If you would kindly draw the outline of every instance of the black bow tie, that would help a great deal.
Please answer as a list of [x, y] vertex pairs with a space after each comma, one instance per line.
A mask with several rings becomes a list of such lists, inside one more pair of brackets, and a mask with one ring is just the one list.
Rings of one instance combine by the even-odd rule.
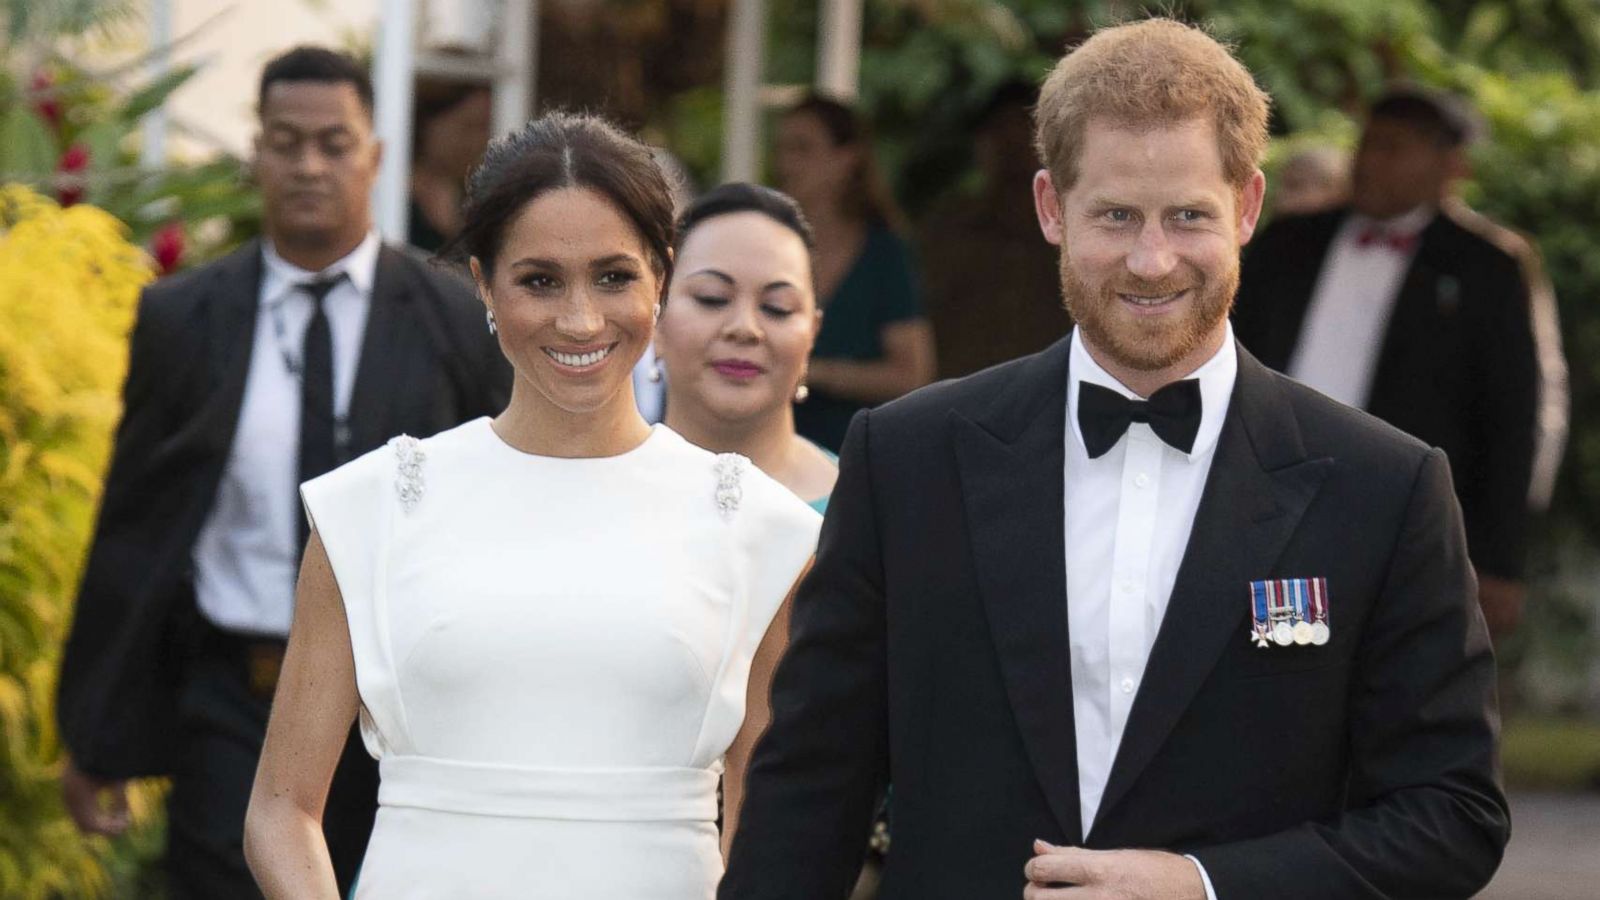
[[1145, 401], [1128, 399], [1116, 391], [1086, 382], [1079, 382], [1078, 418], [1087, 452], [1091, 459], [1100, 457], [1113, 448], [1134, 421], [1146, 423], [1163, 442], [1185, 453], [1191, 452], [1200, 427], [1202, 404], [1200, 385], [1196, 378], [1170, 384], [1158, 390]]

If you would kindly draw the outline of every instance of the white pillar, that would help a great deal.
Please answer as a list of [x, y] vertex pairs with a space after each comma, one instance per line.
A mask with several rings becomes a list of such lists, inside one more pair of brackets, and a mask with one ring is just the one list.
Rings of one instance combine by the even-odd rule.
[[503, 30], [496, 43], [497, 70], [501, 73], [496, 79], [493, 95], [492, 135], [496, 137], [521, 127], [531, 117], [536, 91], [539, 15], [540, 0], [506, 0], [502, 6], [503, 20], [500, 24]]
[[[149, 23], [151, 52], [148, 76], [153, 80], [163, 77], [170, 70], [173, 32], [172, 0], [152, 0]], [[142, 142], [140, 158], [141, 167], [149, 170], [165, 165], [168, 118], [164, 103], [144, 115], [142, 123]]]
[[764, 75], [764, 58], [767, 11], [767, 0], [733, 0], [730, 10], [725, 64], [722, 169], [723, 181], [755, 181], [759, 175], [761, 130], [760, 88]]
[[816, 83], [818, 91], [829, 97], [845, 101], [852, 101], [858, 96], [862, 21], [862, 0], [822, 0], [819, 16]]
[[373, 198], [375, 222], [380, 233], [389, 240], [404, 241], [407, 233], [413, 109], [416, 6], [414, 0], [382, 0], [374, 61], [375, 127], [377, 136], [383, 143], [383, 156]]

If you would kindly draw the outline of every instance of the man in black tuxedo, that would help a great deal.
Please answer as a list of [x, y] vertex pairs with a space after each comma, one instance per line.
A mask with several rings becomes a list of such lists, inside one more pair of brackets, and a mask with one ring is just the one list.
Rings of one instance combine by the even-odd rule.
[[790, 647], [774, 678], [771, 725], [756, 750], [721, 900], [843, 898], [861, 858], [861, 840], [880, 791], [891, 780], [893, 843], [883, 874], [882, 900], [1105, 897], [1174, 900], [1338, 900], [1470, 897], [1491, 878], [1508, 835], [1507, 808], [1497, 780], [1492, 660], [1444, 454], [1266, 369], [1234, 342], [1228, 319], [1240, 258], [1261, 210], [1267, 101], [1241, 65], [1204, 32], [1160, 18], [1101, 31], [1062, 60], [1044, 84], [1035, 117], [1042, 160], [1033, 191], [1045, 239], [1061, 247], [1062, 287], [1078, 329], [1048, 350], [859, 414], [849, 432], [815, 564], [793, 602]]
[[1366, 411], [1446, 453], [1450, 460], [1485, 613], [1494, 634], [1508, 633], [1520, 617], [1534, 463], [1539, 449], [1541, 403], [1562, 390], [1559, 382], [1542, 385], [1541, 371], [1560, 373], [1541, 363], [1527, 281], [1517, 258], [1440, 203], [1478, 126], [1466, 107], [1449, 95], [1409, 86], [1394, 88], [1373, 105], [1354, 161], [1351, 206], [1322, 214], [1282, 219], [1263, 231], [1245, 257], [1235, 320], [1238, 340], [1265, 363], [1340, 401]]
[[[364, 69], [348, 56], [303, 46], [270, 61], [261, 78], [255, 172], [263, 195], [265, 237], [202, 269], [160, 282], [144, 292], [133, 334], [124, 408], [61, 674], [58, 719], [70, 757], [62, 780], [68, 807], [84, 831], [115, 834], [126, 826], [125, 780], [147, 776], [170, 776], [168, 869], [174, 897], [241, 898], [260, 895], [242, 857], [242, 826], [292, 609], [293, 590], [306, 531], [295, 489], [302, 482], [403, 432], [424, 436], [501, 408], [509, 393], [509, 374], [465, 282], [435, 271], [408, 252], [382, 244], [373, 230], [368, 198], [381, 154], [371, 128], [372, 89]], [[355, 741], [346, 751], [325, 821], [336, 870], [347, 887], [360, 862], [376, 809], [376, 766]]]

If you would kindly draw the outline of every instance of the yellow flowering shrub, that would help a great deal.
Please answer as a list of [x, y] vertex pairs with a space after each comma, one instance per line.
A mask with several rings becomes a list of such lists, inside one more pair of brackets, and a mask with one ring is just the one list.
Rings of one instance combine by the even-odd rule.
[[[119, 410], [119, 395], [127, 361], [127, 340], [141, 287], [153, 277], [150, 261], [129, 240], [121, 221], [88, 204], [65, 209], [20, 185], [0, 185], [0, 898], [98, 897], [110, 895], [129, 873], [127, 838], [113, 843], [80, 836], [62, 806], [58, 781], [62, 755], [53, 709], [59, 660]], [[145, 788], [130, 797], [136, 821], [148, 823], [157, 807], [155, 794]]]

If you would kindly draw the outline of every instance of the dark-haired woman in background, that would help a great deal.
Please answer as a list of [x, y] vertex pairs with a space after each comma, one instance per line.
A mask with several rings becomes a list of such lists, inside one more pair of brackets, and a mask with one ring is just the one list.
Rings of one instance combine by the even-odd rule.
[[907, 245], [895, 232], [901, 218], [878, 170], [865, 124], [852, 108], [827, 98], [811, 96], [788, 111], [779, 123], [775, 160], [780, 186], [800, 203], [815, 233], [814, 274], [825, 317], [817, 339], [808, 380], [811, 396], [795, 410], [800, 433], [837, 452], [851, 417], [857, 410], [893, 399], [931, 381], [936, 367], [931, 329], [922, 312], [914, 269]]
[[716, 825], [718, 776], [737, 786], [765, 711], [771, 669], [787, 640], [780, 608], [815, 549], [819, 516], [742, 456], [712, 453], [640, 418], [629, 375], [651, 336], [670, 270], [673, 216], [667, 185], [648, 148], [595, 117], [553, 113], [494, 143], [470, 182], [460, 243], [516, 380], [508, 409], [422, 441], [404, 437], [302, 487], [313, 530], [302, 571], [294, 623], [246, 825], [246, 855], [266, 895], [275, 898], [336, 897], [318, 819], [344, 734], [358, 715], [367, 748], [381, 761], [380, 810], [355, 896], [383, 898], [712, 898], [723, 867]]
[[667, 375], [666, 424], [692, 443], [715, 451], [740, 453], [821, 512], [837, 476], [836, 457], [796, 433], [793, 401], [804, 394], [807, 362], [822, 318], [815, 298], [809, 253], [813, 236], [794, 200], [767, 187], [738, 183], [719, 186], [693, 202], [679, 219], [674, 274], [657, 332], [656, 348]]
[[461, 230], [461, 203], [467, 177], [481, 159], [489, 140], [492, 114], [490, 89], [478, 84], [419, 80], [416, 88], [413, 117], [412, 165], [407, 243], [429, 252], [437, 252]]

